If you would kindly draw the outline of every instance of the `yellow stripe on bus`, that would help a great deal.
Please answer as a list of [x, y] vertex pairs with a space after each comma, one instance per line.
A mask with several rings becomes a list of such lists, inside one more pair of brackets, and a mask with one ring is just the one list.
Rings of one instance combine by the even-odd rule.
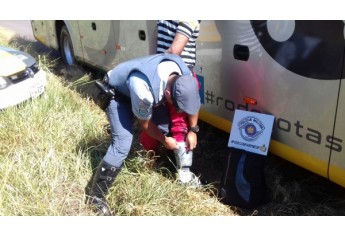
[[341, 185], [341, 186], [345, 187], [345, 170], [338, 167], [334, 165], [330, 165], [329, 170], [330, 174], [329, 175], [329, 179], [337, 184]]
[[[296, 149], [290, 147], [284, 144], [274, 140], [271, 140], [270, 145], [269, 152], [289, 161], [308, 170], [328, 179], [327, 174], [328, 163]], [[215, 127], [224, 131], [230, 133], [232, 122], [214, 115], [203, 110], [200, 110], [199, 117], [202, 120], [210, 124]], [[334, 175], [333, 181], [345, 187], [345, 178], [341, 177], [345, 175], [345, 171], [335, 167], [331, 171], [336, 170]]]

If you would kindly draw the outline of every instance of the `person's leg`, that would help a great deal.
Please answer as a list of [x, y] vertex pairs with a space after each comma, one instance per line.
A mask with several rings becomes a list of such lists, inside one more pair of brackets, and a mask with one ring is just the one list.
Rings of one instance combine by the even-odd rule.
[[177, 113], [175, 108], [172, 104], [168, 104], [169, 111], [171, 123], [170, 131], [172, 136], [178, 143], [179, 149], [174, 150], [174, 154], [176, 162], [177, 178], [178, 182], [185, 184], [190, 184], [195, 186], [199, 186], [200, 182], [193, 172], [191, 172], [190, 169], [192, 165], [193, 155], [193, 151], [189, 150], [185, 141], [188, 130], [188, 118], [186, 113]]
[[179, 148], [180, 149], [175, 149], [174, 152], [176, 161], [177, 169], [188, 169], [192, 166], [193, 152], [193, 151], [187, 149], [187, 147], [186, 142], [178, 142]]
[[108, 119], [110, 123], [112, 140], [107, 152], [103, 159], [106, 162], [118, 168], [122, 165], [128, 154], [130, 150], [132, 144], [133, 138], [132, 130], [133, 124], [133, 114], [131, 108], [131, 104], [129, 100], [123, 95], [118, 95], [115, 99], [111, 100], [110, 104], [107, 109], [107, 113]]
[[193, 155], [193, 151], [189, 150], [188, 149], [186, 142], [179, 142], [179, 149], [174, 150], [177, 168], [177, 175], [176, 175], [178, 183], [187, 184], [196, 187], [202, 186], [201, 185], [201, 183], [199, 179], [194, 173], [190, 171], [192, 164]]
[[116, 100], [112, 99], [107, 109], [107, 113], [111, 128], [112, 141], [103, 159], [98, 167], [94, 176], [90, 193], [91, 198], [90, 202], [99, 215], [112, 215], [105, 197], [108, 193], [109, 189], [115, 181], [116, 176], [120, 173], [123, 163], [129, 152], [131, 147], [133, 137], [132, 133], [133, 117], [131, 109], [130, 102], [122, 101], [121, 96], [116, 98]]

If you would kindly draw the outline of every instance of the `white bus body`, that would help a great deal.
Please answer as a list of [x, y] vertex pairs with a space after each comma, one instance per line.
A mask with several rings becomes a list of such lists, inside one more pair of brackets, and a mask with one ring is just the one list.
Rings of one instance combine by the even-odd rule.
[[[202, 85], [200, 92], [203, 106], [200, 112], [200, 119], [229, 133], [235, 109], [240, 109], [265, 113], [275, 115], [275, 120], [270, 147], [270, 152], [322, 176], [340, 185], [345, 187], [345, 152], [344, 148], [345, 132], [345, 86], [341, 83], [344, 76], [344, 56], [345, 50], [344, 21], [236, 21], [202, 21], [198, 40], [196, 73]], [[107, 71], [121, 62], [133, 58], [155, 53], [156, 33], [156, 21], [45, 21], [33, 20], [32, 27], [35, 38], [46, 46], [59, 50], [70, 65], [76, 61], [86, 63], [103, 71]]]

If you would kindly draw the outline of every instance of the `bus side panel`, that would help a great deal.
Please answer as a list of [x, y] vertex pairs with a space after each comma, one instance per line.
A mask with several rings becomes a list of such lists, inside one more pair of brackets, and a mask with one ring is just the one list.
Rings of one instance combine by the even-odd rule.
[[60, 47], [59, 43], [60, 39], [61, 29], [58, 25], [65, 25], [70, 35], [73, 47], [74, 54], [77, 60], [83, 60], [83, 52], [81, 46], [79, 33], [78, 22], [73, 20], [69, 21], [65, 21], [45, 20], [32, 20], [31, 23], [34, 37], [40, 42], [44, 45], [53, 49], [60, 51]]
[[124, 36], [124, 40], [122, 43], [125, 49], [125, 60], [129, 60], [138, 57], [145, 56], [156, 53], [156, 41], [157, 37], [156, 26], [156, 21], [148, 20], [149, 21], [137, 20], [132, 20], [128, 21], [121, 21], [121, 32]]
[[345, 87], [344, 80], [342, 80], [341, 85], [337, 115], [336, 119], [335, 132], [333, 136], [331, 134], [328, 138], [330, 144], [333, 140], [333, 149], [331, 155], [331, 159], [329, 169], [329, 179], [338, 184], [345, 187], [345, 148], [344, 144], [345, 136]]
[[81, 60], [91, 65], [104, 71], [107, 71], [111, 69], [119, 63], [137, 57], [144, 56], [151, 54], [155, 51], [156, 33], [156, 21], [134, 21], [130, 20], [96, 21], [89, 21], [86, 20], [82, 21], [78, 21], [80, 32], [81, 46], [84, 56]]
[[112, 67], [114, 60], [116, 56], [116, 44], [119, 40], [114, 33], [113, 25], [113, 21], [109, 20], [82, 20], [78, 22], [80, 34], [80, 39], [84, 57], [83, 61], [95, 67], [105, 71]]
[[120, 63], [134, 58], [148, 55], [153, 53], [153, 47], [155, 51], [156, 36], [155, 25], [155, 21], [133, 20], [122, 20], [118, 21], [113, 21], [113, 27], [116, 40], [115, 39], [116, 54], [111, 68], [107, 68], [110, 70], [114, 66]]
[[[330, 152], [328, 145], [327, 137], [332, 134], [336, 106], [338, 86], [341, 73], [341, 68], [336, 62], [341, 59], [334, 49], [344, 43], [339, 38], [341, 22], [283, 21], [271, 23], [278, 27], [270, 27], [267, 22], [233, 21], [202, 21], [197, 56], [197, 74], [204, 80], [203, 102], [201, 119], [210, 120], [217, 116], [231, 123], [235, 110], [239, 109], [272, 114], [276, 117], [270, 151], [292, 162], [323, 176], [327, 177], [327, 171]], [[257, 105], [248, 105], [242, 100], [246, 97], [257, 99]], [[283, 34], [282, 30], [290, 29], [290, 35], [284, 39], [276, 39]], [[337, 32], [316, 32], [321, 29], [333, 29]], [[330, 70], [339, 77], [326, 77]], [[313, 30], [314, 24], [321, 24]], [[227, 123], [224, 127], [228, 127]]]
[[55, 21], [53, 20], [32, 20], [31, 23], [33, 34], [36, 40], [40, 42], [44, 45], [53, 49], [58, 50], [59, 50], [58, 37], [55, 32]]

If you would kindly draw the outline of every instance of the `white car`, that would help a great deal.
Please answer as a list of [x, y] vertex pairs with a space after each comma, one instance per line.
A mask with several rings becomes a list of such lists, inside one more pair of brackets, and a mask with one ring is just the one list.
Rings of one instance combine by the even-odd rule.
[[47, 81], [45, 72], [39, 68], [37, 63], [35, 59], [30, 55], [24, 52], [9, 48], [0, 46], [0, 110], [5, 108], [19, 104], [26, 100], [35, 98], [40, 95], [44, 92]]

